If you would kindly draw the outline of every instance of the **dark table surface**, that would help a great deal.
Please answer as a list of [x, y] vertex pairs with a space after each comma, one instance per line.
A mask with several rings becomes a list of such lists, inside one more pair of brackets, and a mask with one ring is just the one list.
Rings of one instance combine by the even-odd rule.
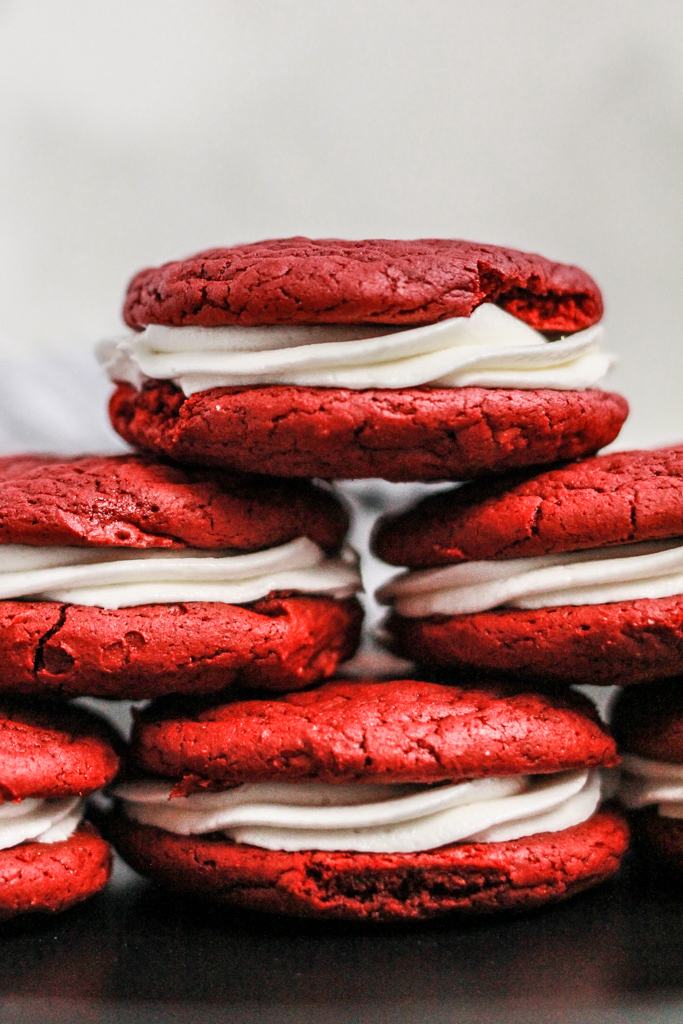
[[506, 1022], [658, 1022], [683, 1021], [683, 897], [671, 885], [657, 889], [642, 881], [640, 867], [632, 861], [617, 881], [563, 904], [522, 916], [459, 922], [452, 919], [405, 927], [375, 927], [308, 923], [218, 910], [162, 892], [120, 866], [113, 884], [90, 902], [56, 918], [5, 924], [0, 947], [0, 1020], [5, 1024], [37, 1021], [82, 1024], [257, 1022], [283, 1024], [373, 1024], [377, 1022]]

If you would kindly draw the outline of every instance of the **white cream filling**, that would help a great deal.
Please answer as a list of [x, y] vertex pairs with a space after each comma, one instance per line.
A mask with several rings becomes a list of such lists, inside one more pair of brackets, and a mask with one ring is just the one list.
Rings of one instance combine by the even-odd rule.
[[595, 386], [607, 373], [614, 359], [598, 350], [603, 332], [600, 324], [555, 342], [548, 342], [542, 334], [489, 302], [478, 307], [470, 317], [458, 317], [416, 328], [397, 328], [386, 325], [303, 325], [248, 327], [166, 327], [153, 324], [140, 333], [102, 341], [97, 350], [98, 359], [113, 381], [130, 383], [139, 388], [145, 380], [172, 380], [188, 395], [216, 387], [275, 384], [359, 389], [374, 388], [394, 389], [420, 386], [579, 390]]
[[149, 604], [197, 601], [242, 604], [259, 599], [276, 590], [345, 598], [362, 589], [357, 554], [347, 546], [337, 558], [328, 558], [320, 547], [305, 537], [284, 545], [246, 555], [191, 549], [172, 550], [117, 548], [37, 547], [23, 545], [0, 546], [0, 600], [24, 597], [114, 609]]
[[449, 615], [472, 614], [499, 607], [535, 609], [561, 605], [588, 605], [651, 598], [661, 598], [683, 594], [683, 542], [678, 538], [672, 541], [656, 541], [528, 558], [497, 561], [473, 561], [440, 568], [406, 572], [395, 577], [377, 591], [377, 600], [383, 604], [391, 604], [399, 615], [409, 618], [441, 614]]
[[360, 852], [418, 852], [461, 841], [500, 842], [548, 831], [558, 831], [586, 821], [598, 806], [602, 786], [599, 771], [573, 771], [553, 775], [492, 778], [435, 786], [366, 784], [276, 783], [244, 784], [223, 792], [197, 793], [182, 797], [170, 797], [172, 786], [162, 779], [116, 785], [111, 792], [123, 800], [124, 812], [133, 820], [182, 835], [222, 832], [233, 841], [274, 850], [350, 850]]
[[60, 799], [49, 799], [29, 798], [16, 802], [0, 803], [0, 849], [7, 849], [29, 840], [41, 843], [55, 843], [66, 839], [75, 831], [83, 817], [85, 804], [80, 797], [67, 797]]
[[660, 816], [671, 818], [683, 818], [683, 764], [677, 764], [654, 761], [631, 754], [623, 754], [621, 760], [621, 776], [618, 793], [619, 800], [629, 809], [635, 810], [652, 805], [658, 805], [658, 812]]

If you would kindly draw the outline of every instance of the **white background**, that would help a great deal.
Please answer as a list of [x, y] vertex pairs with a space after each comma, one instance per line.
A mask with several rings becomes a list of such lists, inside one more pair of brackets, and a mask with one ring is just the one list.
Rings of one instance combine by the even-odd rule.
[[451, 236], [507, 244], [582, 265], [596, 277], [605, 292], [609, 346], [621, 357], [610, 383], [629, 397], [633, 412], [618, 445], [647, 445], [683, 438], [680, 395], [683, 375], [681, 314], [683, 198], [683, 4], [678, 0], [580, 0], [559, 4], [544, 0], [165, 0], [0, 0], [0, 414], [0, 450], [35, 446], [74, 450], [117, 445], [102, 413], [106, 391], [88, 355], [94, 338], [120, 329], [119, 308], [126, 281], [136, 269], [209, 246], [296, 233], [356, 237]]

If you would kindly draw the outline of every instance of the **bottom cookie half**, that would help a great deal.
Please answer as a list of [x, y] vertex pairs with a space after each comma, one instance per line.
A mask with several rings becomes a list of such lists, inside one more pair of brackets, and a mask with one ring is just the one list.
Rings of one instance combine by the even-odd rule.
[[220, 836], [180, 836], [133, 822], [118, 813], [111, 822], [110, 837], [126, 861], [142, 874], [172, 888], [235, 907], [311, 918], [378, 921], [422, 919], [454, 912], [469, 914], [526, 909], [563, 899], [609, 878], [617, 871], [628, 844], [628, 826], [620, 812], [606, 808], [578, 826], [504, 843], [456, 844], [422, 853], [380, 854], [272, 851], [234, 843]]
[[112, 859], [110, 847], [91, 824], [84, 823], [66, 840], [54, 843], [25, 843], [0, 851], [0, 920], [6, 920], [28, 912], [56, 912], [64, 910], [93, 895], [105, 886], [110, 876]]
[[186, 397], [171, 382], [157, 382], [139, 390], [121, 383], [110, 400], [110, 416], [115, 429], [131, 444], [181, 462], [224, 467], [234, 471], [290, 477], [351, 479], [379, 477], [392, 481], [468, 480], [474, 476], [579, 458], [593, 453], [616, 438], [629, 410], [621, 395], [596, 390], [578, 391], [490, 389], [471, 387], [355, 390], [281, 385], [254, 387], [215, 388]]
[[392, 614], [387, 624], [392, 649], [400, 655], [427, 665], [457, 667], [509, 673], [520, 679], [567, 684], [622, 685], [653, 681], [679, 675], [683, 661], [683, 595], [666, 598], [626, 601], [594, 605], [560, 606], [531, 610], [504, 608], [473, 614], [408, 619]]
[[44, 602], [0, 601], [0, 658], [3, 668], [0, 690], [35, 695], [70, 697], [84, 695], [118, 699], [148, 699], [168, 693], [213, 693], [232, 685], [280, 690], [295, 690], [332, 675], [340, 662], [354, 655], [360, 638], [362, 609], [355, 597], [342, 600], [319, 596], [271, 597], [243, 606], [204, 602], [111, 609]]
[[634, 845], [653, 870], [662, 872], [666, 875], [676, 876], [679, 881], [683, 875], [683, 819], [669, 818], [659, 815], [656, 807], [650, 807], [635, 813], [631, 817]]

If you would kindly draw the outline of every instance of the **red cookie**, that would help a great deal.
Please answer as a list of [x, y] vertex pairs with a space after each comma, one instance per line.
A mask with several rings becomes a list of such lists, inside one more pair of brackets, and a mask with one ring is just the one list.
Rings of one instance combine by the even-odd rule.
[[179, 792], [189, 793], [207, 781], [225, 786], [246, 782], [317, 780], [327, 782], [373, 781], [430, 783], [451, 779], [557, 772], [617, 763], [616, 748], [587, 698], [573, 691], [551, 696], [494, 683], [472, 688], [405, 680], [385, 682], [330, 682], [310, 691], [261, 700], [240, 700], [208, 708], [172, 700], [156, 702], [136, 715], [131, 750], [138, 765], [149, 773], [183, 778]]
[[373, 534], [373, 552], [389, 564], [420, 568], [445, 565], [474, 560], [502, 560], [679, 536], [683, 535], [683, 445], [660, 449], [612, 453], [537, 474], [474, 483], [426, 497], [404, 513], [380, 519]]
[[352, 656], [360, 640], [363, 612], [356, 598], [340, 600], [322, 596], [271, 597], [243, 606], [204, 602], [112, 609], [47, 602], [0, 601], [0, 658], [3, 664], [0, 689], [67, 697], [85, 694], [106, 698], [146, 699], [168, 693], [214, 693], [232, 685], [279, 690], [300, 688], [333, 674], [339, 664]]
[[[637, 451], [605, 455], [524, 478], [506, 477], [486, 483], [477, 483], [427, 497], [406, 512], [379, 520], [373, 536], [373, 551], [387, 562], [420, 569], [472, 561], [500, 561], [683, 536], [683, 445], [654, 451]], [[683, 659], [683, 594], [671, 597], [622, 600], [599, 604], [557, 605], [531, 610], [500, 607], [476, 613], [409, 618], [393, 613], [387, 623], [390, 647], [398, 654], [425, 664], [509, 673], [524, 680], [605, 685], [647, 682], [680, 674]]]
[[[672, 764], [683, 764], [683, 679], [678, 678], [646, 687], [619, 691], [612, 707], [610, 716], [615, 734], [623, 751], [646, 759]], [[683, 820], [660, 815], [656, 805], [647, 807], [630, 815], [634, 837], [641, 854], [658, 871], [672, 872], [680, 876], [683, 871]]]
[[85, 796], [110, 783], [118, 772], [119, 759], [114, 749], [119, 741], [107, 723], [84, 708], [5, 696], [0, 700], [0, 799], [4, 802], [21, 800], [31, 797], [58, 799], [70, 796]]
[[240, 908], [312, 918], [371, 921], [414, 920], [454, 913], [465, 915], [527, 909], [561, 900], [610, 878], [618, 869], [628, 844], [628, 830], [624, 818], [613, 809], [598, 812], [582, 824], [557, 832], [547, 832], [510, 842], [455, 844], [418, 854], [378, 854], [269, 851], [211, 836], [181, 836], [130, 821], [118, 814], [110, 826], [110, 837], [126, 861], [140, 873], [174, 889]]
[[[5, 697], [0, 708], [0, 794], [3, 803], [33, 798], [53, 800], [73, 796], [85, 796], [111, 782], [116, 774], [119, 762], [115, 749], [119, 741], [106, 723], [83, 708]], [[83, 822], [68, 838], [54, 843], [28, 840], [0, 850], [0, 919], [6, 919], [26, 912], [63, 910], [95, 893], [106, 884], [111, 870], [111, 854], [109, 846], [91, 825]]]
[[56, 912], [64, 910], [93, 895], [105, 886], [111, 874], [112, 856], [110, 847], [91, 824], [85, 822], [65, 841], [48, 844], [28, 842], [0, 851], [0, 921], [31, 912]]
[[663, 817], [659, 815], [656, 807], [650, 807], [630, 815], [630, 822], [635, 846], [640, 854], [655, 872], [654, 878], [662, 872], [665, 876], [677, 876], [676, 881], [679, 886], [683, 869], [683, 823], [681, 819]]
[[[84, 695], [141, 700], [168, 693], [207, 693], [238, 685], [290, 690], [332, 675], [340, 662], [353, 655], [359, 642], [362, 614], [358, 600], [275, 592], [241, 606], [213, 601], [192, 601], [111, 609], [59, 601], [0, 600], [0, 656], [3, 660], [0, 691], [67, 697]], [[333, 555], [340, 549], [348, 526], [348, 513], [329, 490], [308, 482], [239, 477], [213, 470], [195, 470], [159, 463], [142, 456], [128, 455], [117, 457], [90, 456], [68, 460], [46, 456], [20, 456], [0, 460], [0, 544], [126, 548], [196, 548], [247, 553], [277, 547], [305, 535]]]
[[603, 308], [600, 290], [583, 270], [512, 249], [447, 239], [352, 241], [295, 237], [204, 251], [188, 258], [138, 272], [129, 285], [123, 314], [128, 326], [138, 330], [149, 324], [215, 326], [237, 324], [245, 326], [284, 323], [358, 323], [413, 324], [428, 323], [456, 316], [468, 316], [484, 301], [492, 301], [537, 329], [564, 332], [582, 330], [601, 320]]
[[393, 613], [386, 622], [389, 647], [398, 655], [423, 664], [445, 668], [476, 669], [544, 683], [605, 685], [625, 685], [653, 681], [680, 673], [683, 662], [683, 595], [668, 598], [573, 606], [567, 605], [534, 610], [499, 609], [468, 615], [405, 618]]
[[[605, 392], [463, 388], [352, 389], [279, 385], [213, 388], [187, 397], [170, 381], [150, 381], [140, 390], [121, 383], [109, 404], [113, 426], [124, 438], [141, 448], [185, 462], [293, 477], [384, 478], [395, 481], [456, 479], [585, 456], [614, 440], [629, 411], [623, 397]], [[482, 304], [490, 301], [535, 328], [555, 335], [580, 331], [600, 321], [603, 303], [596, 283], [580, 269], [509, 249], [454, 240], [318, 240], [291, 238], [209, 251], [136, 274], [129, 287], [123, 314], [129, 326], [140, 330], [149, 325], [218, 327], [324, 323], [424, 325], [452, 317], [468, 317]]]
[[296, 477], [357, 478], [379, 477], [393, 481], [465, 479], [478, 475], [580, 457], [593, 452], [615, 439], [628, 413], [628, 403], [618, 394], [600, 391], [534, 391], [472, 388], [424, 388], [353, 391], [346, 389], [290, 387], [218, 388], [186, 397], [169, 382], [145, 386], [140, 392], [125, 383], [118, 386], [110, 402], [110, 416], [116, 431], [130, 443], [162, 455], [193, 463], [222, 466], [241, 472], [263, 472]]
[[220, 472], [168, 465], [141, 455], [64, 457], [39, 455], [0, 457], [0, 543], [151, 548], [180, 548], [231, 549], [248, 552], [277, 546], [304, 535], [328, 550], [339, 549], [348, 528], [348, 514], [336, 498], [328, 491], [305, 482], [240, 477]]
[[[332, 783], [433, 783], [486, 777], [553, 773], [616, 764], [616, 748], [590, 702], [576, 691], [550, 695], [493, 684], [470, 689], [408, 680], [384, 682], [330, 682], [315, 690], [262, 700], [240, 700], [204, 710], [195, 700], [163, 699], [137, 714], [132, 739], [132, 760], [145, 772], [177, 780], [173, 795], [179, 798], [201, 789], [219, 790], [243, 783], [314, 781]], [[233, 841], [218, 833], [184, 837], [116, 814], [111, 827], [112, 841], [136, 870], [172, 887], [240, 907], [310, 917], [368, 920], [417, 919], [453, 912], [478, 913], [527, 908], [566, 897], [611, 876], [617, 869], [629, 838], [624, 819], [614, 810], [598, 810], [580, 824], [507, 842], [460, 842], [411, 853], [322, 852], [311, 849], [285, 853]]]
[[621, 747], [626, 751], [646, 759], [676, 764], [683, 764], [683, 678], [676, 678], [647, 687], [619, 691], [611, 709], [610, 717], [615, 735]]

